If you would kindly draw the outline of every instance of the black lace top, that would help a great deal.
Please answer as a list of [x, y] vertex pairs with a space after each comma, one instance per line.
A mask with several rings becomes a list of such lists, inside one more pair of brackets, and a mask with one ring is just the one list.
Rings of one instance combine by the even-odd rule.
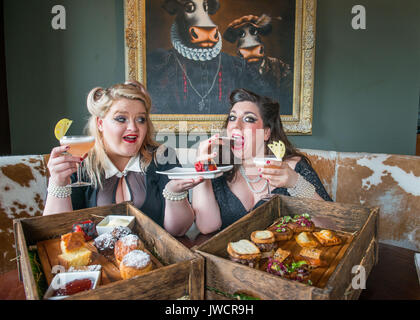
[[[213, 190], [220, 209], [222, 224], [221, 229], [225, 228], [239, 219], [248, 213], [240, 200], [230, 189], [227, 183], [225, 176], [222, 176], [212, 181]], [[295, 165], [295, 171], [301, 175], [309, 182], [315, 186], [316, 191], [320, 197], [327, 201], [332, 201], [331, 197], [328, 194], [314, 169], [303, 158]], [[277, 188], [271, 191], [272, 193], [290, 196], [286, 188]], [[250, 211], [251, 211], [263, 204], [264, 200], [260, 200]]]

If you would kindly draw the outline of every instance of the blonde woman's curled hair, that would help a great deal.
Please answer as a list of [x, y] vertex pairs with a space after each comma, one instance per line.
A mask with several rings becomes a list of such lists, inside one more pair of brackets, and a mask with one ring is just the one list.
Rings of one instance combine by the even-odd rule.
[[159, 145], [154, 139], [154, 129], [152, 121], [150, 119], [151, 99], [149, 94], [141, 83], [131, 80], [121, 84], [116, 84], [107, 89], [99, 87], [92, 89], [89, 93], [87, 99], [87, 107], [90, 114], [91, 114], [85, 129], [88, 135], [94, 136], [96, 140], [94, 148], [90, 151], [88, 156], [85, 161], [86, 172], [95, 188], [102, 187], [102, 181], [104, 174], [106, 154], [102, 134], [99, 130], [97, 124], [97, 118], [103, 119], [106, 115], [115, 101], [123, 98], [142, 101], [146, 110], [146, 116], [147, 132], [139, 152], [140, 152], [140, 166], [145, 173], [154, 156], [154, 152]]

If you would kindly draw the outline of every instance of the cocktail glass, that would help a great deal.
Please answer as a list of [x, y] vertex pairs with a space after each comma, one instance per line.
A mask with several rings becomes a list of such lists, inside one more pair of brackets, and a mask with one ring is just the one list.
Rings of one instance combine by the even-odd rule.
[[[68, 145], [70, 148], [66, 151], [74, 156], [82, 158], [95, 144], [95, 138], [92, 136], [85, 136], [79, 135], [81, 136], [64, 136], [60, 141], [60, 145]], [[81, 167], [78, 163], [77, 174], [77, 182], [72, 183], [68, 186], [75, 187], [88, 186], [92, 184], [88, 182], [83, 182], [80, 180], [81, 176]]]
[[[254, 164], [258, 167], [271, 168], [278, 168], [277, 164], [276, 166], [274, 162], [275, 161], [280, 161], [274, 156], [268, 156], [270, 155], [262, 157], [257, 157], [253, 158], [253, 160]], [[270, 183], [268, 181], [267, 184], [267, 193], [262, 196], [261, 200], [268, 201], [275, 195], [271, 193]]]

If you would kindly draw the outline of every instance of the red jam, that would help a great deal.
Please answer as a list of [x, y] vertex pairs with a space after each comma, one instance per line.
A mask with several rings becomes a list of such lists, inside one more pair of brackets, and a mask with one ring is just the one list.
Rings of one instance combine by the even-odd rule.
[[65, 288], [61, 288], [55, 291], [53, 295], [54, 296], [58, 296], [71, 295], [84, 291], [92, 289], [93, 283], [90, 279], [86, 278], [84, 279], [77, 279], [67, 283], [65, 286]]

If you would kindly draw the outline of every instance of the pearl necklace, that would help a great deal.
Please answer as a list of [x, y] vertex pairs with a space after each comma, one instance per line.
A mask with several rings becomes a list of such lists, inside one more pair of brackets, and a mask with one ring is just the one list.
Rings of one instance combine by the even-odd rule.
[[250, 179], [245, 173], [245, 170], [242, 165], [241, 167], [240, 165], [239, 170], [242, 176], [245, 180], [250, 190], [254, 193], [261, 193], [267, 186], [268, 182], [267, 179], [262, 187], [262, 188], [257, 190], [252, 187], [250, 183], [255, 183], [260, 181], [262, 179], [259, 176], [254, 179]]

